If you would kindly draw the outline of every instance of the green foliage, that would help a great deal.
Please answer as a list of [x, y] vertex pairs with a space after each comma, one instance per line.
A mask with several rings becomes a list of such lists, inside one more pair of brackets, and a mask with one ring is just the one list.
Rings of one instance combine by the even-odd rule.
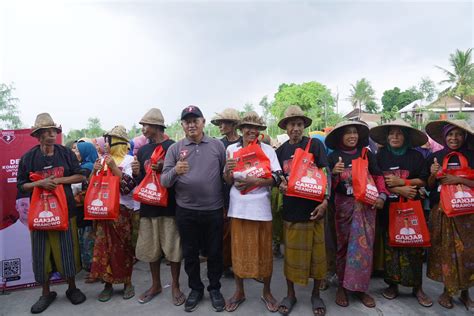
[[22, 127], [22, 123], [19, 116], [19, 111], [17, 106], [19, 99], [12, 96], [14, 88], [13, 84], [8, 85], [1, 83], [0, 86], [0, 128], [13, 129], [17, 129]]
[[136, 137], [136, 136], [140, 136], [142, 134], [142, 130], [140, 126], [138, 126], [135, 124], [133, 124], [128, 133], [129, 138], [132, 139]]
[[461, 98], [460, 103], [459, 111], [462, 111], [463, 104], [462, 99], [466, 96], [474, 94], [474, 63], [471, 61], [472, 57], [472, 48], [470, 48], [465, 52], [458, 50], [453, 54], [451, 54], [449, 59], [452, 69], [451, 71], [441, 67], [437, 66], [437, 68], [443, 71], [447, 78], [439, 83], [442, 84], [448, 84], [449, 86], [441, 92], [441, 95], [459, 96]]
[[394, 89], [384, 91], [381, 101], [382, 101], [383, 109], [384, 112], [390, 112], [394, 106], [400, 109], [404, 107], [414, 101], [423, 98], [423, 94], [414, 87], [411, 88], [402, 92], [398, 87], [392, 88]]
[[367, 110], [368, 112], [367, 106], [369, 103], [373, 107], [373, 101], [375, 101], [375, 92], [370, 83], [366, 78], [361, 78], [363, 79], [358, 80], [355, 85], [351, 83], [351, 89], [349, 99], [353, 105], [354, 109]]
[[456, 112], [455, 119], [460, 120], [467, 120], [469, 119], [469, 115], [467, 113], [463, 112], [458, 112], [457, 114]]
[[378, 111], [378, 107], [379, 107], [377, 103], [373, 100], [370, 100], [365, 106], [366, 111], [370, 113], [377, 113]]
[[398, 108], [397, 106], [393, 106], [390, 110], [386, 110], [382, 111], [381, 116], [382, 122], [389, 122], [395, 120], [397, 117]]
[[71, 141], [76, 141], [81, 138], [96, 138], [102, 136], [103, 136], [106, 131], [101, 127], [100, 119], [95, 117], [92, 117], [88, 119], [87, 127], [79, 130], [75, 129], [71, 130], [70, 131], [67, 135], [65, 134], [64, 138], [64, 142], [67, 143]]
[[270, 106], [270, 112], [274, 117], [276, 122], [283, 118], [285, 110], [291, 105], [296, 105], [300, 106], [307, 116], [313, 119], [313, 123], [310, 129], [313, 130], [324, 128], [326, 120], [327, 123], [333, 122], [338, 120], [339, 116], [335, 115], [334, 110], [334, 99], [331, 94], [331, 92], [327, 87], [320, 83], [313, 81], [300, 84], [293, 83], [289, 84], [284, 83], [280, 85], [275, 97], [275, 101]]

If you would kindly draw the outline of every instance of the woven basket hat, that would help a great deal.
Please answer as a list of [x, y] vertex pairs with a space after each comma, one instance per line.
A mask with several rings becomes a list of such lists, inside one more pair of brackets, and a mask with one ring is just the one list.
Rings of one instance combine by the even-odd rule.
[[245, 113], [242, 118], [237, 127], [241, 130], [243, 126], [248, 125], [254, 126], [258, 128], [261, 131], [266, 129], [267, 127], [264, 122], [262, 118], [254, 111], [250, 111], [250, 112]]
[[344, 121], [337, 124], [329, 133], [325, 139], [325, 145], [331, 149], [336, 149], [338, 144], [342, 142], [342, 137], [344, 129], [349, 126], [355, 126], [357, 130], [359, 135], [359, 139], [356, 147], [363, 147], [368, 146], [369, 129], [366, 123], [361, 121]]
[[37, 132], [43, 129], [47, 129], [52, 128], [56, 129], [58, 133], [62, 133], [62, 127], [54, 122], [50, 114], [48, 113], [42, 113], [38, 114], [35, 121], [34, 126], [31, 127], [30, 136], [35, 136]]
[[217, 113], [215, 117], [210, 122], [214, 125], [219, 126], [222, 121], [229, 121], [234, 122], [238, 124], [240, 120], [240, 116], [238, 111], [232, 108], [225, 108], [221, 113]]
[[157, 125], [166, 128], [164, 120], [164, 118], [161, 111], [157, 108], [152, 108], [143, 116], [139, 123], [140, 124], [144, 124]]
[[410, 144], [412, 147], [416, 147], [421, 146], [428, 142], [428, 138], [425, 133], [409, 125], [408, 123], [401, 119], [396, 119], [396, 120], [371, 128], [369, 132], [369, 135], [372, 140], [381, 145], [386, 145], [387, 139], [388, 134], [391, 127], [397, 127], [402, 128], [408, 130]]
[[286, 124], [287, 126], [288, 121], [294, 118], [298, 118], [303, 119], [305, 128], [309, 127], [312, 123], [312, 119], [306, 116], [303, 111], [299, 106], [295, 105], [291, 105], [285, 110], [284, 117], [279, 121], [278, 126], [282, 129], [286, 129]]
[[109, 131], [104, 134], [104, 136], [113, 136], [123, 140], [127, 142], [129, 141], [127, 133], [125, 127], [121, 125], [117, 125]]
[[425, 128], [427, 134], [434, 140], [441, 145], [445, 145], [445, 140], [443, 134], [443, 130], [444, 126], [450, 124], [455, 126], [465, 131], [468, 136], [466, 141], [468, 145], [473, 146], [474, 142], [474, 132], [467, 122], [464, 120], [439, 120], [433, 121], [428, 123]]

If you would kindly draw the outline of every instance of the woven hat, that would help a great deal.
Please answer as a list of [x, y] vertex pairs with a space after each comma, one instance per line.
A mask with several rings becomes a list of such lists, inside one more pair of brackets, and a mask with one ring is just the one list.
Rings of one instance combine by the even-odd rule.
[[104, 134], [104, 136], [113, 136], [121, 139], [126, 141], [127, 142], [129, 141], [127, 133], [125, 127], [121, 125], [117, 125], [109, 131]]
[[212, 124], [218, 126], [220, 125], [221, 121], [230, 121], [234, 122], [238, 124], [240, 120], [240, 116], [238, 111], [232, 108], [225, 108], [221, 113], [217, 113], [216, 115], [211, 121]]
[[298, 118], [303, 119], [305, 128], [309, 127], [312, 123], [312, 119], [306, 116], [303, 111], [299, 106], [295, 105], [291, 105], [285, 110], [284, 115], [284, 117], [279, 121], [278, 126], [282, 129], [286, 129], [286, 126], [289, 120], [294, 118]]
[[52, 128], [56, 129], [58, 133], [61, 133], [62, 129], [62, 127], [54, 122], [50, 114], [48, 113], [41, 113], [39, 114], [38, 114], [35, 121], [34, 126], [31, 127], [30, 135], [33, 136], [40, 130], [43, 129], [47, 129]]
[[157, 108], [152, 108], [143, 116], [139, 123], [140, 124], [144, 124], [157, 125], [166, 128], [164, 121], [164, 118], [161, 111]]
[[410, 145], [413, 147], [421, 146], [428, 142], [428, 138], [426, 134], [419, 130], [409, 125], [408, 123], [401, 119], [396, 119], [396, 120], [383, 124], [379, 126], [376, 126], [370, 129], [369, 134], [370, 138], [380, 145], [386, 145], [387, 141], [387, 137], [390, 129], [390, 127], [397, 127], [407, 129], [409, 134]]
[[255, 126], [260, 130], [264, 130], [268, 127], [265, 124], [265, 123], [261, 117], [254, 111], [250, 111], [246, 113], [245, 113], [237, 127], [240, 129], [245, 125], [248, 125]]
[[468, 136], [467, 141], [468, 145], [474, 142], [474, 132], [469, 125], [465, 120], [439, 120], [433, 121], [428, 123], [425, 128], [427, 134], [435, 141], [440, 144], [445, 144], [445, 140], [443, 134], [443, 129], [445, 125], [450, 124], [455, 126], [467, 132]]
[[364, 147], [368, 145], [369, 128], [365, 122], [359, 121], [344, 121], [337, 124], [329, 133], [325, 139], [325, 145], [331, 149], [336, 149], [338, 144], [342, 142], [342, 134], [345, 128], [349, 126], [354, 126], [357, 128], [359, 136], [357, 147]]

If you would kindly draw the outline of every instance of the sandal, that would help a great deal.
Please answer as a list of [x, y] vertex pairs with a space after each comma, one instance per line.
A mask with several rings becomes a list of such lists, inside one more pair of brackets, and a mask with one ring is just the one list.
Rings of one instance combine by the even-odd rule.
[[100, 294], [99, 293], [98, 300], [101, 302], [105, 302], [109, 301], [112, 297], [113, 293], [113, 288], [111, 287], [105, 287]]
[[134, 286], [132, 285], [125, 287], [123, 295], [123, 299], [126, 300], [133, 298], [135, 295], [135, 293]]
[[393, 287], [389, 286], [382, 292], [382, 296], [387, 299], [390, 300], [392, 300], [398, 297], [399, 293], [398, 289]]
[[[340, 287], [339, 289], [338, 287], [336, 294], [336, 298], [335, 303], [340, 306], [342, 307], [346, 307], [349, 306], [349, 303], [346, 291], [345, 290], [345, 289]], [[344, 296], [341, 301], [342, 294]]]
[[[313, 314], [316, 315], [325, 315], [326, 313], [326, 307], [324, 301], [318, 296], [312, 296], [311, 299]], [[318, 310], [322, 310], [322, 313], [318, 313]]]
[[185, 297], [184, 293], [180, 292], [181, 293], [177, 296], [173, 296], [173, 303], [175, 306], [179, 306], [183, 304], [184, 304], [184, 303], [186, 299], [186, 295]]
[[[297, 301], [296, 297], [285, 297], [280, 303], [278, 307], [278, 310], [281, 315], [289, 315]], [[282, 312], [281, 309], [282, 308], [286, 308], [286, 312]]]
[[33, 306], [31, 308], [31, 313], [33, 314], [37, 314], [41, 313], [47, 309], [50, 305], [56, 298], [57, 297], [57, 293], [53, 291], [48, 294], [49, 295], [44, 295], [39, 298], [37, 302], [35, 302]]
[[72, 288], [74, 289], [68, 289], [66, 292], [66, 297], [70, 300], [73, 305], [77, 305], [82, 303], [86, 300], [86, 296], [77, 288]]
[[364, 292], [358, 292], [357, 294], [356, 292], [356, 297], [358, 297], [364, 306], [368, 307], [369, 308], [374, 308], [376, 305], [375, 301], [371, 296]]
[[[265, 305], [268, 310], [269, 311], [273, 313], [277, 311], [278, 310], [278, 306], [276, 301], [274, 299], [272, 300], [267, 299], [263, 296], [261, 296], [261, 300], [263, 301]], [[272, 303], [274, 307], [272, 309]]]
[[138, 301], [140, 304], [144, 304], [149, 302], [150, 301], [156, 296], [161, 293], [162, 290], [159, 291], [154, 293], [149, 289], [150, 290], [148, 290], [139, 296]]
[[412, 295], [417, 298], [418, 303], [422, 306], [425, 307], [431, 307], [433, 304], [432, 300], [423, 292], [420, 294], [415, 293], [417, 292], [412, 292]]
[[452, 297], [444, 293], [439, 297], [438, 301], [439, 305], [440, 305], [445, 308], [450, 309], [452, 309], [454, 306], [452, 301]]
[[228, 312], [233, 312], [247, 299], [244, 297], [237, 300], [233, 298], [232, 297], [226, 305], [225, 310]]

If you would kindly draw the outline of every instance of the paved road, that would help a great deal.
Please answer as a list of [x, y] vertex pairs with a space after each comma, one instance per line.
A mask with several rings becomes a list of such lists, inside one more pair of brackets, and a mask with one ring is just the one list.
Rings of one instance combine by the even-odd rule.
[[[195, 316], [220, 315], [240, 315], [244, 316], [269, 315], [280, 315], [268, 312], [260, 300], [262, 285], [252, 280], [245, 280], [245, 286], [247, 299], [234, 314], [225, 312], [218, 314], [213, 311], [207, 293], [196, 311], [189, 314], [184, 312], [183, 307], [176, 307], [171, 302], [171, 287], [166, 287], [161, 294], [147, 304], [139, 304], [136, 299], [138, 294], [146, 290], [149, 285], [150, 276], [147, 265], [143, 263], [136, 263], [133, 278], [137, 296], [129, 301], [123, 300], [119, 291], [122, 287], [117, 287], [117, 292], [110, 302], [104, 303], [99, 302], [96, 298], [102, 288], [101, 283], [89, 284], [83, 284], [84, 272], [78, 275], [78, 285], [88, 298], [83, 304], [75, 306], [71, 305], [65, 296], [66, 284], [58, 285], [53, 287], [58, 293], [58, 298], [43, 315], [51, 315], [69, 316], [76, 315], [158, 315], [162, 316], [173, 315], [191, 315]], [[436, 303], [430, 308], [424, 308], [410, 295], [411, 290], [407, 288], [401, 288], [401, 293], [398, 299], [392, 301], [386, 300], [380, 293], [386, 285], [381, 278], [374, 278], [371, 283], [370, 291], [376, 299], [377, 307], [373, 309], [366, 308], [360, 302], [353, 298], [350, 299], [350, 306], [345, 309], [334, 304], [335, 290], [333, 286], [321, 294], [327, 305], [327, 315], [348, 315], [352, 316], [365, 315], [401, 315], [405, 316], [418, 315], [470, 315], [459, 300], [455, 299], [455, 307], [451, 310], [444, 309]], [[37, 289], [20, 290], [12, 292], [8, 295], [0, 295], [0, 315], [29, 315], [30, 308], [42, 291]], [[305, 287], [297, 287], [298, 302], [295, 306], [291, 315], [312, 315], [310, 303], [311, 286]], [[282, 259], [275, 259], [272, 289], [275, 297], [280, 300], [286, 293], [286, 283], [283, 276], [282, 269], [283, 263]], [[442, 289], [442, 285], [425, 279], [425, 291], [435, 302]], [[222, 291], [225, 297], [229, 298], [232, 294], [234, 289], [234, 283], [232, 279], [222, 279]], [[162, 279], [164, 287], [170, 283], [170, 268], [162, 263]], [[183, 270], [181, 276], [182, 289], [188, 294], [187, 278]], [[201, 264], [201, 269], [204, 280], [206, 272], [205, 264]]]

